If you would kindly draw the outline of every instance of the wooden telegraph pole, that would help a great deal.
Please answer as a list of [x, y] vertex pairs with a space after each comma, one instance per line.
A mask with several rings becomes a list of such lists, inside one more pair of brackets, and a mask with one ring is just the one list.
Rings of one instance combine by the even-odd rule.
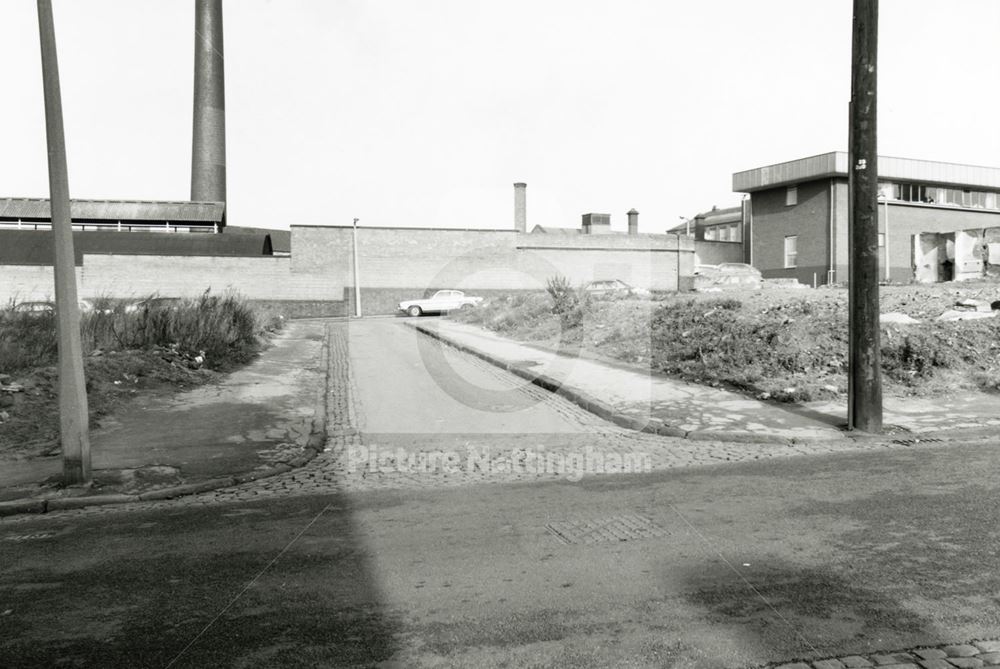
[[877, 60], [878, 0], [854, 0], [853, 11], [852, 80], [849, 129], [851, 214], [849, 224], [850, 269], [849, 284], [849, 396], [848, 419], [849, 428], [877, 434], [882, 428], [882, 404], [878, 272], [878, 187], [876, 130], [877, 124]]
[[60, 90], [51, 0], [37, 0], [42, 62], [50, 192], [51, 223], [55, 254], [54, 272], [57, 320], [59, 376], [59, 406], [64, 479], [66, 484], [88, 483], [91, 478], [91, 461], [88, 428], [88, 412], [85, 386], [76, 281], [67, 168]]

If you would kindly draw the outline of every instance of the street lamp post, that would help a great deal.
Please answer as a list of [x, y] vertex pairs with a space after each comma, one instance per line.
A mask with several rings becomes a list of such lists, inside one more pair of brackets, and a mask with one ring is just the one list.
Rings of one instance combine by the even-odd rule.
[[884, 248], [885, 268], [885, 281], [888, 283], [891, 279], [890, 257], [889, 214], [889, 198], [884, 196], [883, 197], [885, 216]]
[[355, 317], [361, 318], [361, 298], [359, 277], [358, 254], [358, 230], [357, 226], [359, 219], [354, 217], [352, 232], [353, 259], [355, 299]]

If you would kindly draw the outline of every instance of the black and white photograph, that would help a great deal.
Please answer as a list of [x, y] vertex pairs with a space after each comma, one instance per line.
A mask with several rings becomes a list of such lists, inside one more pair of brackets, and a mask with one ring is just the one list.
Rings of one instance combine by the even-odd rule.
[[328, 668], [1000, 669], [1000, 386], [1000, 3], [995, 0], [702, 0], [5, 0], [0, 6], [3, 100], [0, 127], [0, 668]]

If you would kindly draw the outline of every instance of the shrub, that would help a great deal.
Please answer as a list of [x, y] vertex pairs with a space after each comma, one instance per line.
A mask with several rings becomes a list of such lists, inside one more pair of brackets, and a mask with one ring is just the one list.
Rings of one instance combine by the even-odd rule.
[[579, 303], [579, 298], [576, 291], [573, 288], [567, 278], [561, 275], [557, 275], [547, 280], [546, 289], [553, 301], [552, 309], [553, 313], [560, 315], [568, 313], [574, 309]]
[[[219, 296], [206, 293], [198, 298], [166, 306], [127, 311], [125, 302], [119, 302], [109, 309], [107, 302], [97, 302], [95, 310], [81, 315], [81, 342], [85, 354], [97, 349], [112, 351], [174, 346], [183, 352], [204, 353], [208, 367], [220, 369], [248, 360], [257, 350], [263, 334], [276, 326], [273, 319], [260, 323], [251, 307], [240, 297], [231, 293]], [[55, 364], [58, 352], [55, 317], [51, 314], [19, 314], [8, 310], [0, 316], [0, 370], [8, 373]]]
[[581, 327], [592, 306], [592, 300], [590, 294], [581, 289], [574, 289], [566, 278], [560, 274], [548, 279], [546, 289], [552, 300], [551, 312], [559, 317], [560, 325], [563, 331]]

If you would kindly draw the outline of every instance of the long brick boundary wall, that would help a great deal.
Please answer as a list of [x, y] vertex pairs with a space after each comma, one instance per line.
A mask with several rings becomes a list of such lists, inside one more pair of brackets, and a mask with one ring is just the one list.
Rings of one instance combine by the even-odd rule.
[[[358, 265], [364, 314], [394, 314], [399, 301], [423, 297], [438, 288], [455, 288], [485, 296], [502, 292], [544, 289], [548, 279], [560, 274], [576, 285], [599, 279], [620, 279], [633, 285], [661, 292], [688, 288], [694, 268], [694, 244], [689, 240], [667, 235], [555, 235], [519, 233], [513, 230], [476, 230], [416, 228], [358, 228]], [[207, 290], [217, 294], [232, 290], [255, 302], [282, 305], [297, 316], [354, 314], [354, 231], [348, 226], [291, 226], [291, 257], [246, 257], [84, 254], [82, 266], [76, 268], [79, 295], [83, 298], [104, 296], [122, 298], [149, 296], [196, 297]], [[0, 265], [0, 302], [51, 299], [53, 291], [52, 267], [25, 265]]]
[[[209, 290], [213, 293], [236, 291], [250, 300], [278, 301], [341, 302], [344, 286], [333, 275], [317, 272], [302, 273], [292, 271], [291, 259], [286, 257], [200, 257], [133, 255], [85, 255], [82, 266], [76, 268], [78, 293], [82, 298], [107, 296], [120, 298], [141, 297], [155, 294], [173, 297], [195, 297]], [[0, 265], [0, 302], [52, 299], [54, 287], [52, 268], [47, 266], [28, 266]]]
[[[663, 292], [689, 288], [694, 268], [694, 244], [689, 240], [666, 235], [562, 235], [524, 234], [509, 230], [482, 230], [362, 227], [357, 230], [358, 270], [363, 314], [393, 314], [400, 300], [421, 298], [439, 288], [453, 288], [488, 297], [495, 293], [544, 289], [547, 280], [559, 273], [576, 286], [598, 279], [618, 278], [635, 286]], [[354, 314], [354, 230], [343, 226], [292, 226], [292, 266], [300, 272], [331, 272], [343, 284], [348, 313]]]

